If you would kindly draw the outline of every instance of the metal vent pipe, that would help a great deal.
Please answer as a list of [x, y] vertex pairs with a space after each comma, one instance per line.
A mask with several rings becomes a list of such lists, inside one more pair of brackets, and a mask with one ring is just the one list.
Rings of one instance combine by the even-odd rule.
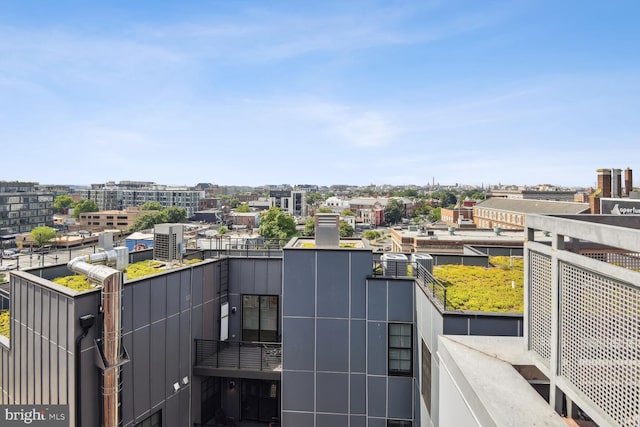
[[[101, 294], [103, 317], [102, 348], [105, 366], [103, 373], [102, 395], [103, 399], [103, 427], [119, 427], [119, 379], [121, 356], [121, 305], [122, 283], [120, 270], [124, 270], [128, 262], [128, 251], [126, 247], [118, 247], [111, 250], [97, 253], [92, 255], [80, 256], [69, 261], [68, 268], [75, 272], [84, 274], [92, 281], [100, 283], [103, 289]], [[104, 263], [108, 265], [96, 265], [91, 263]]]

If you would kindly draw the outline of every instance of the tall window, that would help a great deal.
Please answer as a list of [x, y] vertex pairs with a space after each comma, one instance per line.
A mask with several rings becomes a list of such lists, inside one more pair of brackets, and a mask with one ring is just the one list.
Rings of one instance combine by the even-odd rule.
[[201, 382], [201, 420], [203, 424], [206, 423], [213, 418], [221, 407], [221, 388], [220, 377], [209, 377]]
[[243, 341], [278, 342], [278, 296], [269, 295], [265, 296], [255, 295], [242, 295]]
[[388, 328], [388, 371], [389, 375], [408, 376], [412, 376], [412, 325], [400, 323], [389, 323]]
[[421, 393], [426, 406], [428, 412], [431, 413], [431, 354], [423, 339], [422, 344], [422, 364]]
[[162, 427], [162, 420], [161, 411], [157, 411], [144, 420], [137, 424], [134, 425], [137, 427]]

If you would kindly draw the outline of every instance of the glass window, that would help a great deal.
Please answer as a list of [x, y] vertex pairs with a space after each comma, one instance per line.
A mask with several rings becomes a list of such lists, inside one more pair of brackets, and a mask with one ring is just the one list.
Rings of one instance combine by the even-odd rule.
[[154, 413], [144, 420], [139, 423], [135, 424], [136, 427], [162, 427], [162, 420], [161, 411], [159, 411]]
[[388, 326], [388, 375], [412, 376], [412, 324], [390, 323]]
[[400, 420], [387, 420], [387, 427], [412, 427], [412, 421]]
[[256, 295], [243, 295], [242, 299], [243, 341], [278, 342], [278, 303], [279, 297], [271, 295], [262, 296]]
[[421, 367], [422, 371], [421, 380], [421, 393], [426, 406], [428, 412], [431, 413], [431, 354], [423, 339], [422, 342], [422, 354]]

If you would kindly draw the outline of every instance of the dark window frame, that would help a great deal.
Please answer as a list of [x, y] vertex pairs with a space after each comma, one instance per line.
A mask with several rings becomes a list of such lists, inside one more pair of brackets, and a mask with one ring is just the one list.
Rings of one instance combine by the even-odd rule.
[[388, 419], [386, 423], [387, 427], [411, 427], [413, 426], [413, 422], [409, 420], [402, 420]]
[[[241, 305], [242, 309], [241, 318], [241, 329], [242, 341], [271, 342], [281, 342], [280, 321], [279, 322], [280, 316], [281, 303], [279, 295], [263, 294], [241, 294]], [[257, 297], [258, 301], [258, 340], [248, 340], [245, 336], [245, 297]], [[262, 329], [262, 298], [276, 298], [276, 325], [275, 336], [273, 340], [263, 339], [262, 333], [273, 333], [273, 330]]]
[[162, 410], [158, 410], [140, 422], [138, 423], [134, 423], [135, 427], [163, 427], [162, 418]]
[[431, 362], [432, 355], [425, 343], [423, 339], [422, 342], [421, 371], [421, 394], [426, 406], [428, 413], [431, 414], [431, 398], [432, 394], [431, 383], [432, 379]]
[[[410, 323], [388, 323], [387, 346], [388, 376], [405, 376], [409, 377], [413, 376], [413, 351], [414, 347], [413, 342], [413, 325]], [[409, 337], [409, 346], [399, 347], [391, 345], [392, 328], [397, 326], [408, 326], [410, 334]], [[392, 369], [391, 364], [392, 357], [391, 354], [396, 351], [407, 352], [408, 350], [409, 358], [409, 370]], [[405, 360], [404, 358], [399, 360]]]

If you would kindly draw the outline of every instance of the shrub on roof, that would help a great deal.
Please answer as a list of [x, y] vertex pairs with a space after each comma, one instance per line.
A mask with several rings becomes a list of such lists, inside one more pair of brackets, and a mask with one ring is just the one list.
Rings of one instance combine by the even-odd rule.
[[8, 338], [10, 338], [10, 311], [8, 310], [3, 310], [5, 311], [0, 311], [0, 333]]
[[523, 263], [521, 259], [514, 259], [513, 268], [509, 257], [492, 257], [490, 260], [491, 264], [498, 267], [487, 268], [474, 266], [446, 265], [434, 267], [434, 276], [446, 286], [447, 296], [447, 308], [454, 310], [461, 310], [491, 312], [523, 312], [524, 296], [523, 290], [524, 286], [524, 274]]

